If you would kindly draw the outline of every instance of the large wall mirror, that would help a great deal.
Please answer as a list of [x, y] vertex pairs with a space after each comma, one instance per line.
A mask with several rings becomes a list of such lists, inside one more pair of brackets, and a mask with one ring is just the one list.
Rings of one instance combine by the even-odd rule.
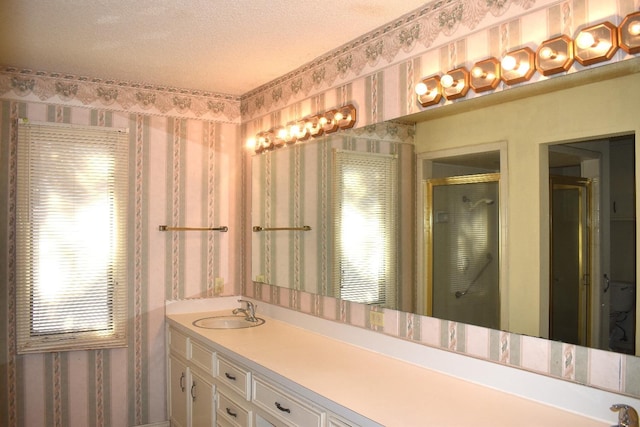
[[413, 272], [415, 213], [413, 126], [399, 123], [387, 123], [323, 136], [304, 143], [256, 155], [252, 159], [252, 279], [256, 281], [405, 311], [413, 311], [415, 305]]
[[[354, 129], [252, 157], [252, 225], [264, 228], [290, 228], [294, 230], [255, 231], [252, 235], [252, 280], [425, 315], [629, 354], [638, 354], [636, 304], [636, 146], [639, 123], [631, 116], [638, 100], [623, 95], [637, 76], [637, 71], [607, 73], [605, 68], [590, 76], [568, 75], [444, 107], [399, 121]], [[599, 121], [592, 118], [594, 99], [607, 99], [606, 108], [597, 108]]]

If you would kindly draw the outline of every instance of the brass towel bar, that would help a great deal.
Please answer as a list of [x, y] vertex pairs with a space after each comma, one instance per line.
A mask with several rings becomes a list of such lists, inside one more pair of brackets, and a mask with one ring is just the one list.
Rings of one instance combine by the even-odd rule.
[[253, 226], [253, 231], [255, 232], [268, 231], [311, 231], [311, 226], [295, 227], [272, 228], [264, 228], [260, 226]]
[[159, 225], [159, 231], [213, 231], [228, 232], [228, 226], [214, 227], [173, 227], [165, 225]]

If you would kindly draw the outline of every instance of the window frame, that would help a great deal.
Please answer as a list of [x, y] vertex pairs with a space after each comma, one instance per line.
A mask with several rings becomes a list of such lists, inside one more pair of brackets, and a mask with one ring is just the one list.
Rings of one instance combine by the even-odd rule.
[[[128, 277], [127, 256], [129, 137], [127, 129], [52, 123], [42, 123], [19, 119], [18, 126], [16, 213], [16, 300], [17, 354], [123, 347], [127, 346], [127, 289]], [[106, 203], [106, 213], [99, 215], [101, 228], [97, 228], [106, 238], [106, 245], [97, 245], [93, 240], [90, 245], [101, 250], [98, 264], [87, 252], [78, 257], [80, 246], [71, 238], [63, 243], [69, 251], [60, 250], [63, 238], [34, 230], [40, 226], [60, 225], [62, 234], [68, 231], [64, 224], [78, 225], [81, 220], [56, 203], [46, 202], [38, 203], [37, 193], [69, 196], [72, 201], [79, 199], [78, 208], [74, 203], [73, 211], [86, 212], [90, 204], [88, 194]], [[56, 254], [49, 261], [73, 271], [73, 275], [64, 275], [61, 288], [54, 291], [53, 303], [42, 303], [43, 311], [49, 319], [71, 313], [75, 322], [80, 319], [81, 323], [62, 322], [36, 325], [33, 306], [38, 301], [46, 301], [41, 296], [46, 287], [38, 287], [42, 271], [46, 271], [41, 260], [53, 251], [40, 250], [41, 241], [33, 241], [44, 236], [55, 241]], [[56, 170], [56, 166], [36, 165], [36, 154], [48, 153], [65, 154], [71, 165], [75, 161], [83, 163], [90, 156], [104, 156], [107, 172], [82, 175], [100, 188], [100, 192], [87, 183], [88, 190], [80, 189]], [[46, 210], [46, 214], [61, 213], [60, 220], [43, 219], [37, 224], [36, 206]], [[83, 286], [72, 285], [70, 278], [82, 280]], [[78, 271], [94, 274], [83, 280]], [[87, 263], [89, 259], [100, 266], [92, 268]], [[36, 179], [45, 179], [38, 186], [34, 183]], [[76, 308], [71, 304], [79, 301]], [[67, 267], [67, 262], [74, 267]], [[100, 285], [96, 290], [95, 283]]]

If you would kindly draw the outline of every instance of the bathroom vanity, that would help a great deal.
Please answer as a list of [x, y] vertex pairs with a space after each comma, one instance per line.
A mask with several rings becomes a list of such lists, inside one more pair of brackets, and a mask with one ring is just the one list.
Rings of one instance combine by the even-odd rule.
[[602, 426], [608, 424], [599, 421], [447, 375], [382, 354], [257, 313], [267, 321], [260, 326], [241, 329], [206, 329], [193, 325], [196, 320], [217, 314], [230, 314], [231, 310], [219, 312], [196, 312], [167, 314], [168, 363], [170, 411], [172, 426], [302, 426], [306, 427], [383, 426], [520, 426], [563, 425]]

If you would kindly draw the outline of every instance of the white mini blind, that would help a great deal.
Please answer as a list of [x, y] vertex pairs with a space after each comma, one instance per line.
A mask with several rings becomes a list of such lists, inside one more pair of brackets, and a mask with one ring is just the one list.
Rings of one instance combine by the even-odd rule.
[[346, 300], [392, 308], [396, 307], [397, 263], [397, 161], [393, 155], [334, 150], [333, 205], [335, 234], [333, 273], [334, 295]]
[[30, 123], [21, 120], [18, 131], [17, 174], [16, 270], [17, 274], [17, 344], [19, 353], [126, 346], [127, 264], [128, 136], [127, 131], [109, 128], [46, 123]]

